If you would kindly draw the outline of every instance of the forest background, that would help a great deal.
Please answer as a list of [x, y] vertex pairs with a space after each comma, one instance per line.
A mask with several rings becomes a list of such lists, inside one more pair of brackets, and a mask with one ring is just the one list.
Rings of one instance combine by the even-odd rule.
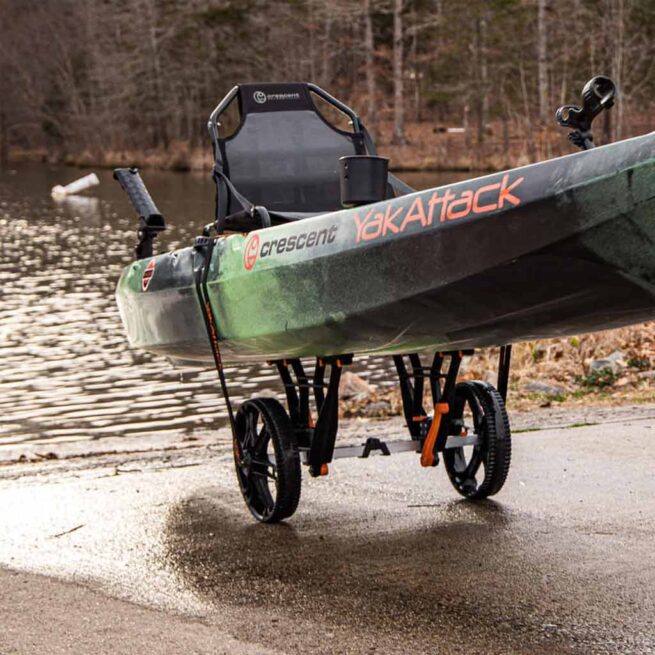
[[210, 157], [205, 126], [209, 112], [233, 85], [240, 82], [298, 80], [313, 81], [358, 109], [396, 169], [498, 169], [571, 151], [564, 132], [554, 124], [554, 112], [559, 105], [577, 101], [583, 84], [595, 74], [608, 74], [620, 88], [621, 100], [607, 117], [596, 137], [599, 143], [653, 130], [655, 0], [239, 0], [91, 0], [0, 0], [0, 160], [29, 155], [53, 161], [110, 166], [127, 162], [180, 169], [209, 167]]

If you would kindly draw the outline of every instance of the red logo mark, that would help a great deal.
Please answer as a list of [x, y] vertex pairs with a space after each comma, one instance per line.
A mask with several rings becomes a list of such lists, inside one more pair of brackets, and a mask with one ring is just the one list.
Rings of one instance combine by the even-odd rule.
[[252, 270], [257, 260], [260, 246], [260, 240], [259, 235], [255, 233], [256, 234], [251, 235], [246, 244], [244, 251], [243, 260], [245, 269], [248, 271]]
[[144, 271], [142, 275], [142, 291], [146, 292], [154, 275], [155, 269], [156, 264], [154, 259], [152, 259], [147, 266]]

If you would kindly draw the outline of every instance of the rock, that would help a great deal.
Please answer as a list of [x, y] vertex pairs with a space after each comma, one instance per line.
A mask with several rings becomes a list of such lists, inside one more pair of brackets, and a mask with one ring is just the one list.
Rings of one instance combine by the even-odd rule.
[[497, 371], [489, 370], [485, 371], [482, 379], [489, 384], [496, 386], [498, 381], [498, 375]]
[[566, 389], [562, 386], [537, 380], [531, 380], [524, 383], [523, 389], [528, 392], [541, 394], [552, 397], [558, 397], [566, 394]]
[[617, 350], [606, 357], [590, 361], [588, 364], [589, 372], [600, 371], [604, 369], [610, 369], [613, 373], [618, 374], [623, 367], [625, 367], [624, 354], [623, 352]]
[[625, 355], [622, 351], [618, 350], [610, 354], [607, 358], [608, 359], [612, 361], [616, 361], [621, 363], [621, 365], [625, 366], [625, 361], [624, 363]]
[[361, 377], [351, 372], [347, 371], [342, 374], [339, 391], [339, 397], [342, 399], [351, 399], [362, 400], [370, 396], [373, 390], [373, 389], [369, 383]]
[[281, 399], [281, 396], [276, 390], [268, 388], [264, 388], [257, 391], [256, 395], [262, 397], [277, 399]]
[[637, 374], [638, 378], [643, 379], [655, 379], [655, 370], [648, 370], [646, 371], [642, 371]]
[[48, 460], [58, 459], [59, 457], [55, 452], [49, 451], [51, 452], [41, 453], [35, 453], [36, 457], [41, 459]]
[[361, 412], [362, 416], [373, 417], [379, 416], [381, 417], [388, 416], [391, 412], [391, 403], [385, 400], [380, 401], [372, 402], [364, 407]]

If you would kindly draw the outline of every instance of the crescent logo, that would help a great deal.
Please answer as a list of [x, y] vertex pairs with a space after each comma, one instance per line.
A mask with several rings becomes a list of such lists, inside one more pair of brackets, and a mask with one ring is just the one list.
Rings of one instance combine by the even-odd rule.
[[266, 94], [262, 91], [255, 91], [253, 95], [254, 100], [259, 104], [263, 104], [266, 102], [267, 98]]
[[147, 266], [143, 272], [142, 277], [142, 291], [146, 292], [154, 275], [156, 264], [154, 259], [152, 259]]
[[253, 233], [247, 241], [245, 246], [243, 258], [244, 266], [247, 271], [252, 270], [258, 258], [260, 245], [260, 239], [258, 234]]

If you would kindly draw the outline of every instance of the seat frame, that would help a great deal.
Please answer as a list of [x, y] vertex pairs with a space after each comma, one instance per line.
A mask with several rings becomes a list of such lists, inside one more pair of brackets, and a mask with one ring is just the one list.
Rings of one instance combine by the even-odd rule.
[[[228, 108], [237, 97], [240, 89], [240, 85], [235, 85], [218, 104], [211, 113], [208, 122], [208, 128], [212, 142], [215, 161], [220, 157], [220, 150], [219, 146], [221, 125], [218, 119]], [[351, 108], [333, 96], [317, 85], [312, 83], [306, 83], [307, 88], [347, 116], [355, 134], [364, 134], [361, 120], [357, 113]]]
[[[207, 124], [211, 139], [214, 159], [213, 175], [217, 183], [216, 216], [215, 229], [219, 235], [227, 229], [232, 231], [247, 232], [252, 230], [302, 219], [321, 214], [326, 212], [306, 212], [272, 211], [261, 205], [254, 205], [238, 191], [225, 172], [225, 162], [221, 154], [220, 116], [228, 109], [239, 94], [242, 85], [236, 85], [228, 92], [211, 113]], [[314, 83], [304, 83], [309, 92], [315, 94], [347, 117], [352, 128], [352, 134], [361, 138], [366, 153], [375, 154], [375, 147], [358, 114], [350, 107], [333, 96]], [[221, 207], [221, 188], [242, 206], [242, 211], [223, 214]], [[333, 129], [338, 129], [327, 120], [316, 107], [315, 112]]]
[[[217, 234], [222, 234], [227, 229], [231, 231], [248, 232], [252, 230], [304, 219], [313, 216], [320, 215], [327, 212], [314, 212], [274, 211], [260, 205], [256, 205], [241, 194], [225, 172], [226, 162], [222, 157], [220, 144], [223, 138], [220, 133], [221, 124], [219, 119], [239, 96], [241, 85], [236, 85], [228, 92], [211, 113], [207, 125], [211, 139], [214, 159], [213, 175], [217, 183], [216, 214], [214, 228]], [[314, 83], [304, 83], [308, 91], [319, 97], [348, 118], [352, 131], [347, 133], [361, 140], [363, 154], [375, 156], [377, 152], [376, 146], [358, 114], [350, 107]], [[401, 194], [414, 193], [414, 189], [392, 174], [388, 174], [389, 198], [395, 193]], [[241, 211], [229, 213], [222, 206], [221, 193], [225, 193], [235, 199], [243, 207]], [[314, 109], [324, 122], [337, 132], [343, 132], [324, 117], [316, 106]]]

